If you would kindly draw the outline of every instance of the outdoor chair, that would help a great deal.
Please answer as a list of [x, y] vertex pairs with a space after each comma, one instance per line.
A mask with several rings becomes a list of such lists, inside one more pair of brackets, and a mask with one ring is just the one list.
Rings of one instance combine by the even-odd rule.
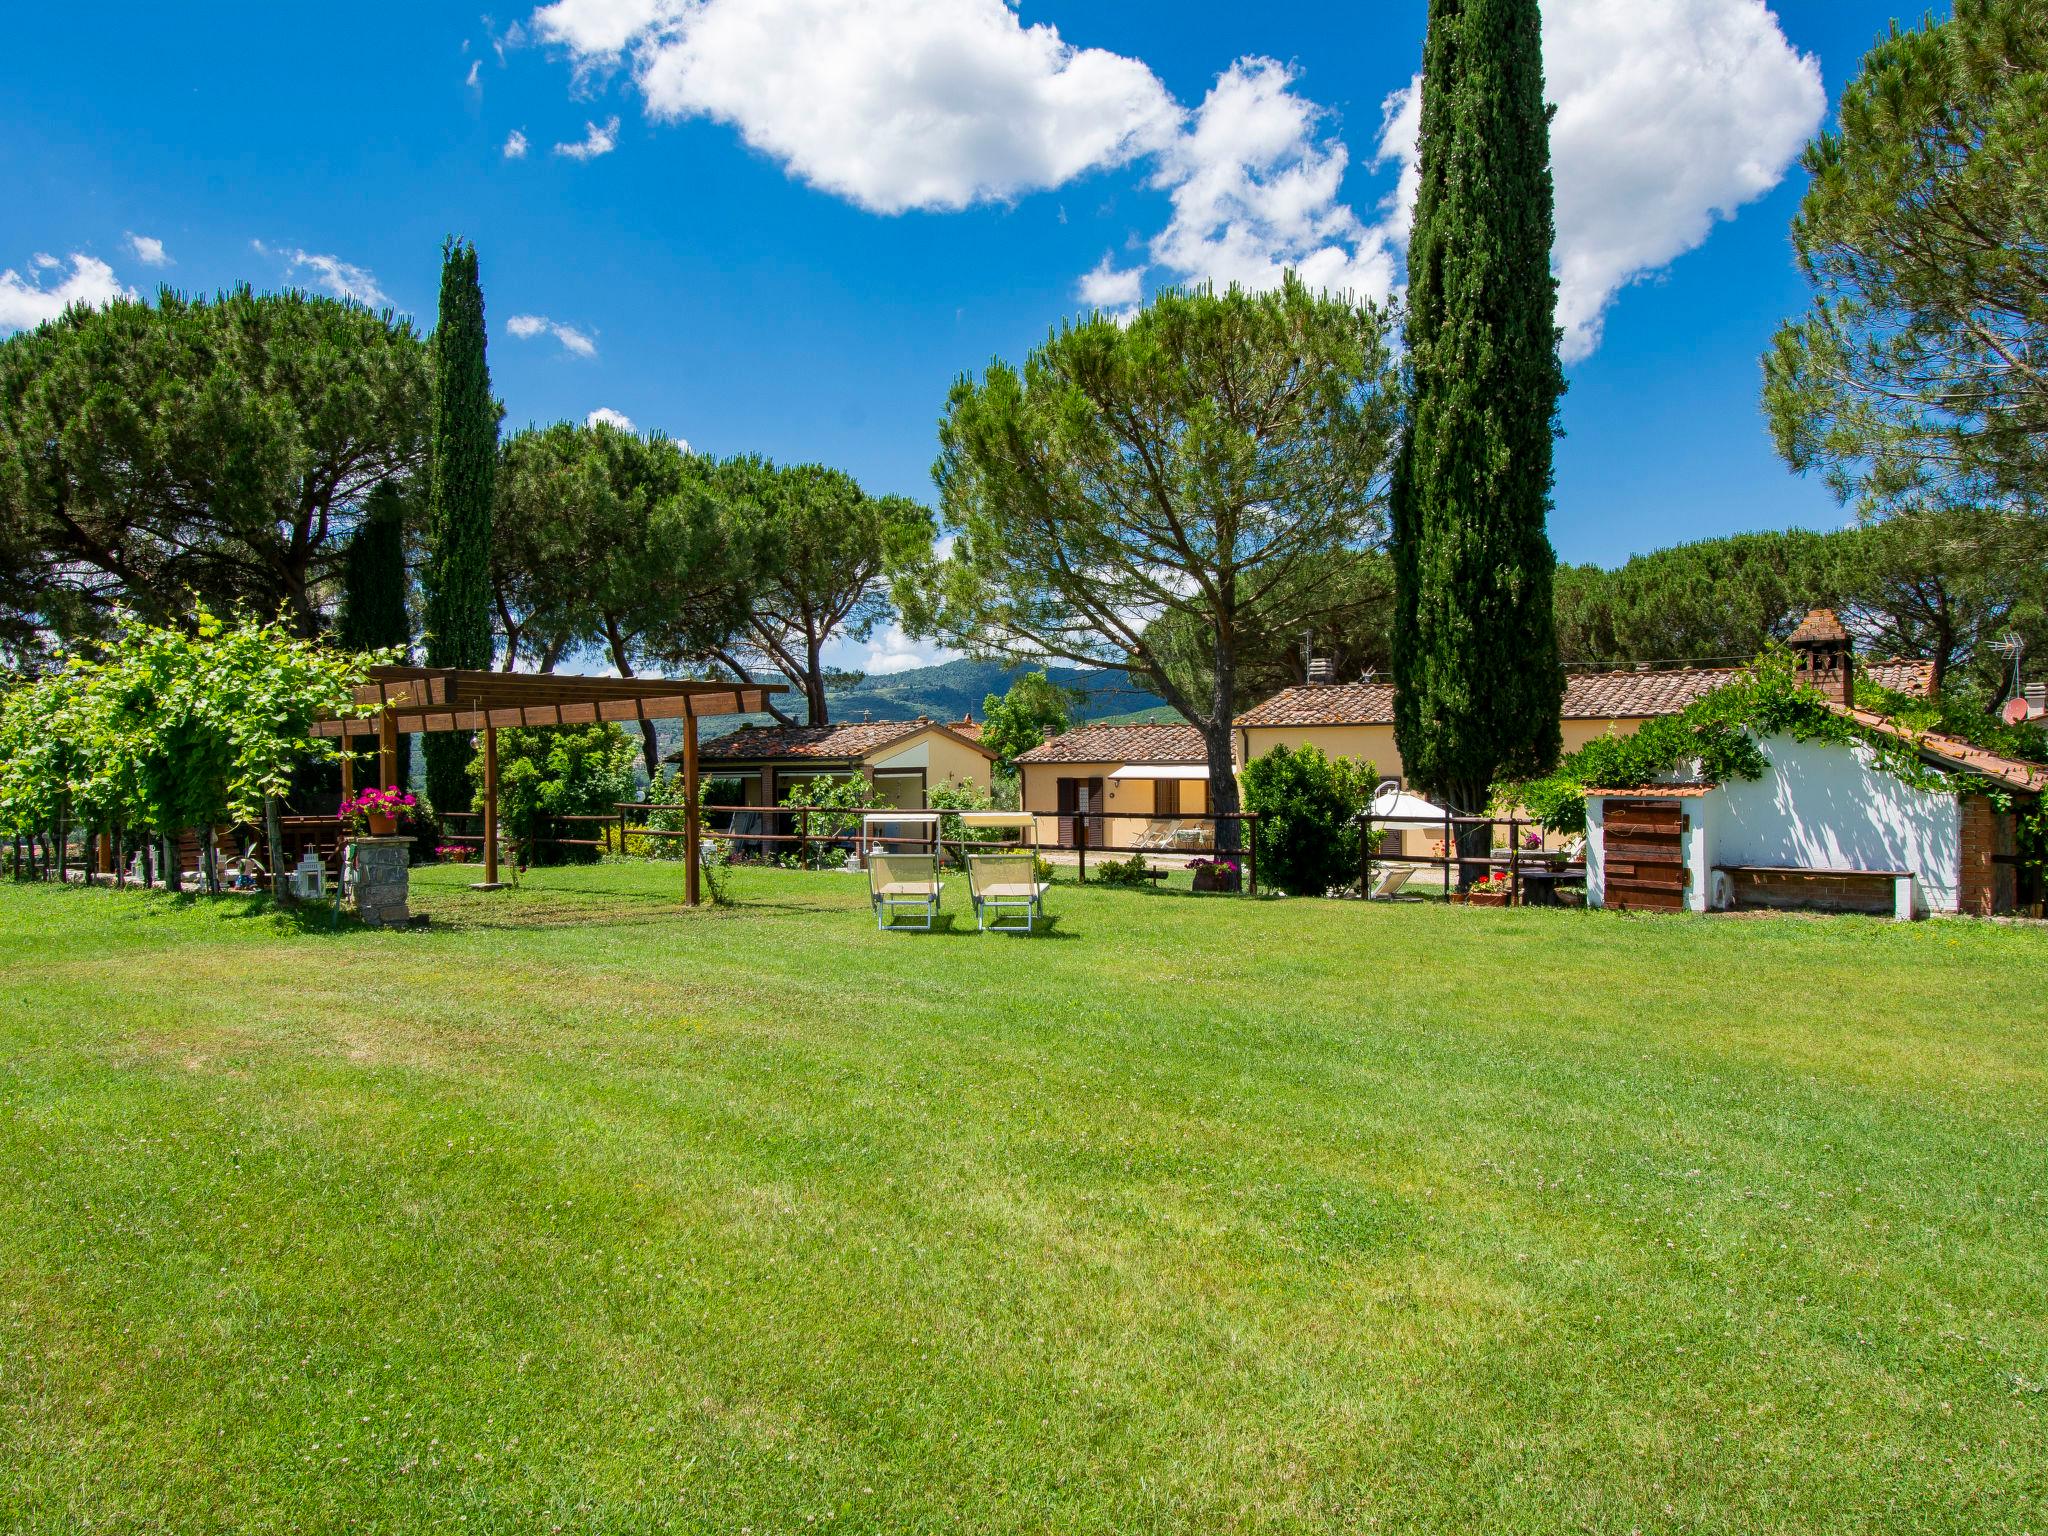
[[[880, 930], [899, 929], [929, 931], [939, 910], [943, 889], [935, 853], [886, 853], [871, 852], [867, 859], [872, 903]], [[898, 909], [908, 909], [912, 918], [922, 915], [922, 922], [897, 920]]]
[[1413, 865], [1392, 866], [1383, 866], [1376, 874], [1373, 886], [1368, 894], [1371, 900], [1391, 900], [1398, 896], [1417, 872]]
[[1035, 922], [1044, 920], [1043, 895], [1047, 886], [1038, 879], [1036, 853], [1029, 850], [968, 854], [970, 893], [979, 931], [1032, 933]]

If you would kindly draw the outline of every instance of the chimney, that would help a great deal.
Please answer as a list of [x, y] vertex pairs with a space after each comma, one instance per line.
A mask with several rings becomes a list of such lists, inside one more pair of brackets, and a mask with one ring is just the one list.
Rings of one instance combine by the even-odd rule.
[[1307, 662], [1306, 681], [1311, 686], [1321, 686], [1335, 683], [1335, 665], [1332, 660], [1325, 658], [1312, 658]]
[[1846, 706], [1853, 705], [1853, 645], [1850, 637], [1831, 609], [1815, 609], [1810, 612], [1789, 638], [1787, 644], [1794, 654], [1796, 671], [1801, 681], [1816, 688], [1832, 701]]

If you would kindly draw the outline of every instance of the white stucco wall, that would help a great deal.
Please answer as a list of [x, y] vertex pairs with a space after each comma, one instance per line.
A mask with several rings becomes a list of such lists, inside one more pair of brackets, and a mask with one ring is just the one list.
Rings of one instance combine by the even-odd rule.
[[1755, 782], [1731, 782], [1706, 799], [1712, 864], [1911, 870], [1916, 875], [1915, 906], [1919, 912], [1954, 912], [1960, 905], [1960, 806], [1954, 795], [1918, 790], [1871, 766], [1872, 755], [1866, 747], [1797, 742], [1789, 737], [1771, 737], [1759, 743], [1773, 770]]
[[[1684, 898], [1690, 910], [1706, 911], [1711, 896], [1713, 867], [1738, 865], [1830, 869], [1906, 869], [1915, 873], [1914, 908], [1920, 914], [1958, 911], [1960, 886], [1960, 806], [1954, 795], [1917, 790], [1872, 766], [1873, 755], [1866, 747], [1802, 742], [1780, 735], [1758, 743], [1771, 768], [1759, 781], [1733, 781], [1709, 793], [1682, 801], [1688, 825], [1681, 852], [1691, 874]], [[1598, 906], [1604, 893], [1604, 801], [1588, 802], [1588, 900]]]

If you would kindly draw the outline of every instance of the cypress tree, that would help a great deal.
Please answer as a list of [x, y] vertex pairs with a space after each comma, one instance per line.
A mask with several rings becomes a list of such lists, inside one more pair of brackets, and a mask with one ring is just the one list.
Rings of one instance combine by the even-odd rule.
[[1483, 810], [1495, 779], [1543, 772], [1558, 756], [1563, 683], [1552, 612], [1554, 556], [1544, 528], [1551, 493], [1554, 422], [1564, 383], [1556, 349], [1553, 193], [1538, 0], [1432, 0], [1424, 58], [1420, 189], [1409, 255], [1408, 348], [1410, 412], [1392, 479], [1392, 529], [1397, 591], [1394, 661], [1397, 743], [1410, 780], [1468, 815]]
[[[445, 243], [437, 326], [432, 345], [434, 388], [427, 513], [430, 555], [424, 578], [426, 663], [431, 666], [489, 668], [492, 657], [491, 593], [489, 576], [494, 472], [497, 453], [498, 411], [491, 392], [486, 356], [485, 318], [474, 245], [451, 238]], [[428, 796], [437, 812], [468, 810], [472, 804], [468, 739], [456, 733], [424, 737]]]
[[[395, 481], [380, 482], [367, 499], [365, 512], [342, 555], [341, 590], [335, 634], [338, 645], [350, 651], [365, 651], [396, 646], [410, 656], [411, 633], [407, 602], [407, 574], [405, 562], [406, 502]], [[399, 739], [398, 776], [401, 786], [409, 779], [411, 736], [406, 734]], [[363, 740], [351, 743], [358, 750], [366, 750]]]

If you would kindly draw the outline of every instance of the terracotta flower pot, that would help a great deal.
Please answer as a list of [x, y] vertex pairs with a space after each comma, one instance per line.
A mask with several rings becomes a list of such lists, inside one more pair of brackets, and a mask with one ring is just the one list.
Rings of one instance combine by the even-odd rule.
[[369, 835], [377, 837], [386, 837], [394, 835], [397, 830], [396, 818], [389, 814], [370, 810], [367, 817], [369, 829]]

